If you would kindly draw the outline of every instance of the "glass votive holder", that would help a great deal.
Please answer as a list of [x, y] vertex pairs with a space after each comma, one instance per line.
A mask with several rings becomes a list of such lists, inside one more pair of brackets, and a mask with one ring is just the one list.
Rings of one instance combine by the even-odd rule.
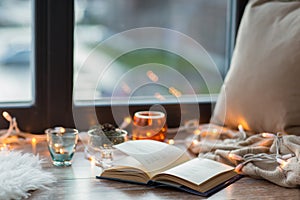
[[166, 120], [166, 116], [163, 112], [155, 111], [139, 111], [141, 112], [137, 112], [134, 114], [132, 132], [132, 139], [134, 140], [149, 139], [160, 141], [164, 141], [166, 137], [167, 127]]
[[117, 129], [113, 132], [108, 133], [110, 134], [105, 134], [102, 130], [96, 129], [92, 129], [88, 131], [88, 144], [85, 150], [86, 156], [91, 159], [95, 160], [96, 164], [100, 165], [101, 167], [106, 168], [111, 167], [113, 164], [113, 152], [114, 150], [113, 145], [119, 144], [126, 141], [127, 139], [127, 131], [119, 129]]
[[78, 130], [70, 128], [56, 127], [54, 128], [50, 128], [45, 130], [47, 137], [48, 148], [52, 159], [52, 163], [56, 166], [71, 166], [71, 162], [75, 151], [78, 140]]

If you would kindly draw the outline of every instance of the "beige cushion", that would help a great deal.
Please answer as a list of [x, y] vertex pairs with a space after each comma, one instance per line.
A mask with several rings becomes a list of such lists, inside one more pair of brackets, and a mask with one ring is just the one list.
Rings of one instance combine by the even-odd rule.
[[244, 13], [239, 30], [230, 68], [223, 85], [212, 117], [210, 122], [235, 128], [241, 123], [246, 130], [257, 132], [273, 132], [284, 131], [288, 133], [300, 135], [300, 2], [275, 1], [258, 0], [254, 1], [249, 1]]

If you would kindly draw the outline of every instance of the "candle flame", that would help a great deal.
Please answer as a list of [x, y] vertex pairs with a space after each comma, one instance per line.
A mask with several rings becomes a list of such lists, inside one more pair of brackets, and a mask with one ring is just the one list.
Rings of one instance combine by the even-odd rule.
[[65, 132], [65, 128], [61, 127], [59, 131], [61, 132], [59, 133], [64, 133]]
[[122, 86], [123, 91], [128, 94], [130, 94], [132, 90], [131, 89], [129, 85], [127, 83], [123, 82], [121, 88]]
[[31, 144], [36, 144], [37, 142], [36, 138], [32, 138], [31, 142], [33, 143]]

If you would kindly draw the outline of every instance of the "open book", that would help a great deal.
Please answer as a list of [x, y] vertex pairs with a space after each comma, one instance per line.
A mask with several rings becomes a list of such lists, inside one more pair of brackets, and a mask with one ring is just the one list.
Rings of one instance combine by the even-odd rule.
[[197, 195], [208, 196], [218, 191], [241, 177], [235, 172], [233, 167], [214, 161], [207, 159], [194, 158], [190, 159], [183, 150], [173, 145], [169, 145], [165, 143], [151, 140], [137, 140], [135, 141], [129, 141], [115, 146], [115, 148], [128, 155], [128, 156], [116, 161], [113, 167], [104, 170], [102, 174], [96, 178], [129, 182], [149, 185], [154, 186], [165, 186], [180, 189]]

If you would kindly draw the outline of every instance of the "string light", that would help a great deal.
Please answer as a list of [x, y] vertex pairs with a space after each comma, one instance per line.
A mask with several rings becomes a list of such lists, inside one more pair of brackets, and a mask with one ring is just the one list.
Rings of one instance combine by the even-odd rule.
[[195, 139], [192, 141], [192, 145], [196, 145], [200, 142], [199, 141]]
[[267, 138], [273, 138], [276, 136], [274, 134], [270, 133], [262, 133], [262, 137]]
[[288, 162], [279, 158], [276, 158], [277, 163], [280, 164], [280, 167], [283, 168], [286, 166], [287, 163]]
[[240, 156], [236, 154], [231, 153], [228, 155], [229, 159], [240, 161], [244, 159]]
[[244, 130], [243, 126], [240, 124], [239, 123], [238, 128], [239, 132], [242, 133], [242, 139], [246, 139], [247, 136], [245, 131]]
[[197, 129], [193, 131], [193, 134], [196, 135], [200, 135], [201, 131], [198, 129]]
[[122, 123], [119, 128], [120, 129], [124, 129], [130, 124], [132, 120], [130, 116], [126, 117], [125, 117]]
[[169, 139], [168, 142], [168, 144], [172, 144], [171, 145], [175, 144], [175, 143], [174, 139]]

